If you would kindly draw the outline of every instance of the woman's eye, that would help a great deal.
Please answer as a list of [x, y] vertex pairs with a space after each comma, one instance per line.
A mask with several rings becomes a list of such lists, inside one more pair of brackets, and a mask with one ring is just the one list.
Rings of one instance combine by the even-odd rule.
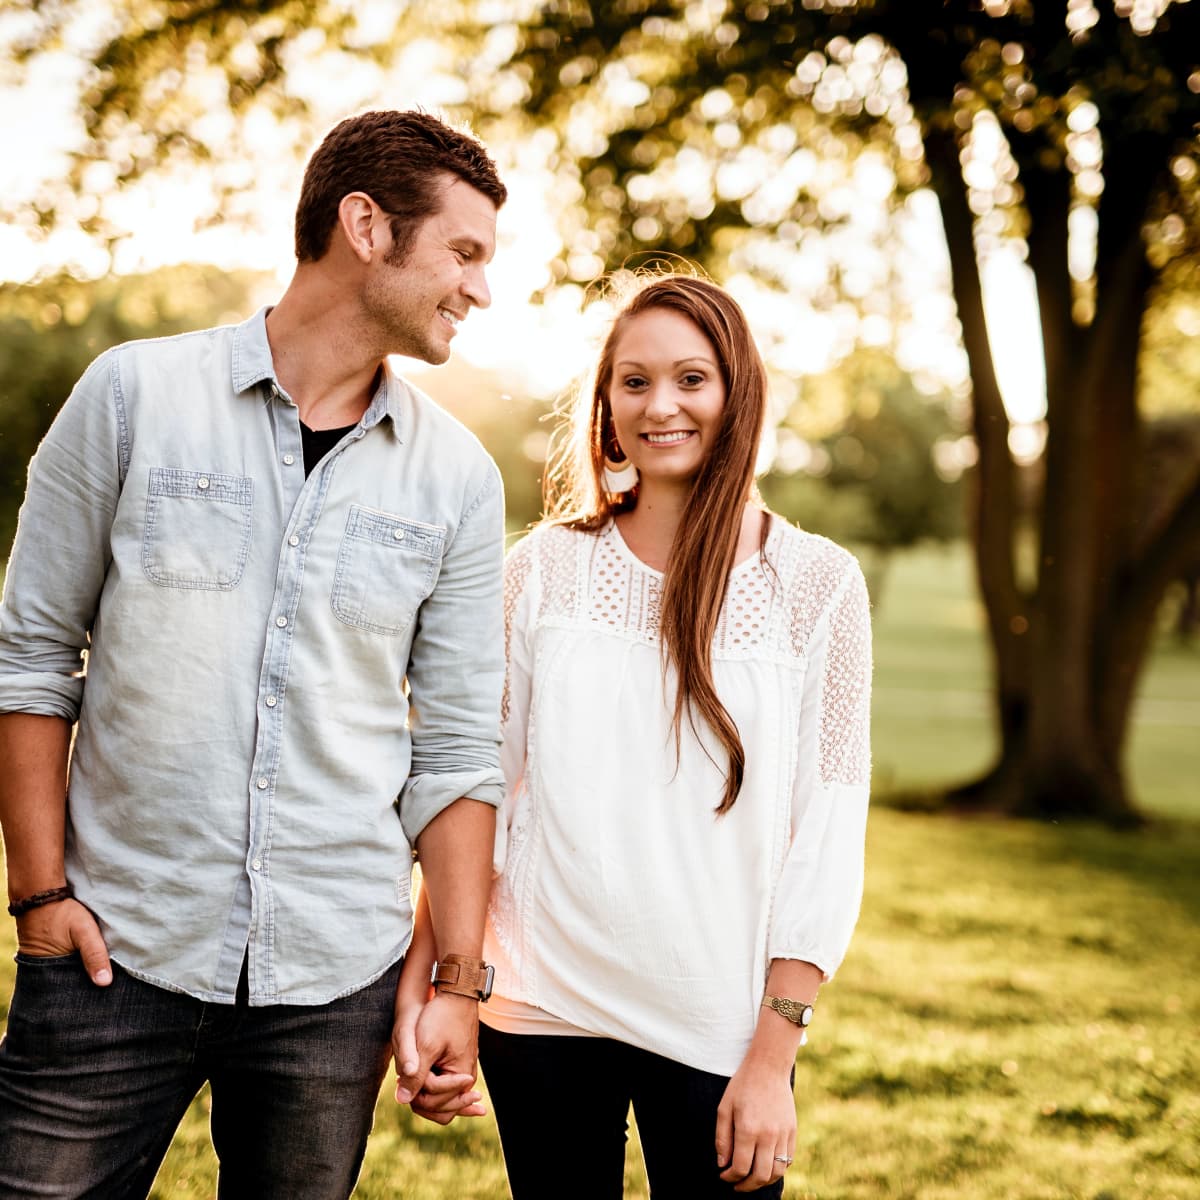
[[628, 376], [622, 381], [625, 388], [629, 390], [637, 390], [644, 386], [646, 381], [643, 377], [637, 376]]
[[685, 386], [694, 387], [700, 386], [705, 382], [705, 378], [702, 374], [693, 372], [684, 376], [682, 381]]

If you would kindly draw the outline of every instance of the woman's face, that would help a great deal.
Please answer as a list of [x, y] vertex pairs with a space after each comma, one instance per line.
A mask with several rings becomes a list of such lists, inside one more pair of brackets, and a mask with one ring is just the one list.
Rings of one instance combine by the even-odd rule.
[[690, 485], [717, 440], [727, 391], [712, 343], [691, 319], [669, 308], [650, 308], [625, 322], [614, 347], [609, 397], [615, 433], [621, 449], [638, 469], [643, 491], [647, 484]]

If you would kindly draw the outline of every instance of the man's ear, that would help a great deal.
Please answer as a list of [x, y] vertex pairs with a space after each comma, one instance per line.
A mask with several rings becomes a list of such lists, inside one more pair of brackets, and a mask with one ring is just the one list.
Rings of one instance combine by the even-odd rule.
[[365, 264], [369, 262], [376, 250], [380, 249], [380, 236], [386, 217], [382, 210], [365, 192], [350, 192], [342, 198], [338, 207], [338, 224], [343, 237], [354, 256]]

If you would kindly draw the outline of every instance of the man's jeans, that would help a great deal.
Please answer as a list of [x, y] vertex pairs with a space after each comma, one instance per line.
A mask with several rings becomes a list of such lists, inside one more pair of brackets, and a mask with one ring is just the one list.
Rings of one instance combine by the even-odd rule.
[[211, 1131], [220, 1164], [219, 1198], [232, 1200], [342, 1200], [351, 1194], [360, 1166], [387, 1060], [399, 963], [366, 988], [323, 1006], [283, 1005], [250, 1009], [242, 997], [234, 1006], [206, 1003], [138, 981], [115, 965], [112, 985], [102, 989], [89, 982], [77, 954], [46, 959], [20, 955], [6, 1038], [0, 1045], [0, 1200], [34, 1197], [72, 1200], [146, 1197], [181, 1117], [206, 1079], [212, 1087]]

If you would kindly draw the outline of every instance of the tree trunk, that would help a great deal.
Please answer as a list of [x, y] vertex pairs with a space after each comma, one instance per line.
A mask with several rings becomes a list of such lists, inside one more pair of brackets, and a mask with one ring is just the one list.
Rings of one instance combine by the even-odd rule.
[[[942, 212], [962, 333], [974, 390], [973, 428], [980, 455], [971, 504], [977, 569], [994, 666], [1000, 759], [986, 775], [949, 793], [951, 804], [1045, 817], [1078, 816], [1127, 823], [1137, 820], [1122, 766], [1135, 685], [1153, 635], [1155, 610], [1169, 579], [1184, 566], [1183, 543], [1200, 535], [1200, 480], [1161, 530], [1144, 540], [1136, 527], [1146, 457], [1136, 404], [1136, 368], [1150, 273], [1142, 243], [1141, 226], [1174, 140], [1192, 136], [1192, 118], [1146, 126], [1133, 137], [1106, 139], [1096, 271], [1096, 312], [1090, 329], [1076, 323], [1066, 254], [1071, 179], [1059, 146], [1035, 124], [1026, 135], [1006, 123], [1030, 220], [1028, 239], [1046, 356], [1048, 414], [1036, 590], [1024, 595], [1014, 572], [1014, 543], [1019, 523], [1007, 425], [986, 333], [970, 211], [946, 101], [963, 82], [963, 54], [983, 37], [1029, 44], [1053, 77], [1053, 57], [1075, 50], [1064, 41], [1061, 5], [1036, 5], [1001, 18], [961, 17], [952, 35], [940, 26], [938, 6], [887, 4], [855, 8], [858, 26], [876, 30], [896, 47], [908, 69], [910, 99], [923, 121], [926, 159]], [[1110, 5], [1098, 7], [1099, 24], [1081, 53], [1108, 51], [1136, 57], [1137, 41]], [[1187, 77], [1200, 4], [1170, 9], [1171, 36], [1159, 47]]]
[[1124, 825], [1138, 821], [1122, 764], [1134, 685], [1148, 646], [1158, 593], [1117, 617], [1115, 601], [1132, 602], [1116, 585], [1129, 577], [1129, 515], [1137, 452], [1136, 362], [1149, 275], [1140, 243], [1140, 216], [1134, 196], [1124, 196], [1125, 222], [1110, 211], [1109, 238], [1124, 223], [1127, 243], [1118, 263], [1110, 254], [1094, 327], [1084, 331], [1074, 324], [1065, 255], [1070, 194], [1067, 173], [1026, 174], [1026, 199], [1031, 214], [1030, 259], [1037, 283], [1047, 361], [1048, 427], [1036, 594], [1025, 597], [1017, 585], [1013, 561], [1017, 517], [1013, 467], [1007, 445], [1008, 428], [986, 335], [972, 227], [953, 134], [931, 129], [925, 145], [950, 249], [953, 285], [974, 387], [974, 429], [980, 456], [973, 502], [976, 563], [996, 670], [996, 710], [1001, 754], [990, 772], [949, 792], [951, 805], [1044, 818], [1093, 817]]
[[957, 140], [949, 129], [931, 129], [926, 138], [926, 154], [940, 206], [950, 259], [952, 284], [973, 384], [973, 431], [980, 456], [969, 497], [976, 571], [986, 615], [995, 676], [996, 712], [1001, 753], [997, 766], [986, 776], [955, 790], [952, 802], [971, 807], [1014, 808], [1020, 774], [1011, 769], [1023, 757], [1029, 709], [1028, 619], [1025, 601], [1016, 583], [1014, 548], [1017, 502], [1013, 463], [1008, 446], [1009, 422], [997, 382], [986, 327], [979, 270], [974, 248], [973, 219], [963, 186]]
[[1093, 653], [1098, 616], [1095, 582], [1101, 532], [1096, 526], [1096, 496], [1100, 438], [1095, 379], [1101, 330], [1093, 327], [1085, 338], [1072, 319], [1070, 281], [1066, 269], [1067, 220], [1070, 207], [1070, 176], [1064, 171], [1033, 170], [1025, 176], [1026, 201], [1030, 216], [1030, 263], [1036, 279], [1046, 361], [1047, 423], [1036, 598], [1032, 613], [1030, 723], [1018, 811], [1037, 816], [1081, 815], [1124, 807], [1124, 784], [1101, 753], [1093, 716]]

